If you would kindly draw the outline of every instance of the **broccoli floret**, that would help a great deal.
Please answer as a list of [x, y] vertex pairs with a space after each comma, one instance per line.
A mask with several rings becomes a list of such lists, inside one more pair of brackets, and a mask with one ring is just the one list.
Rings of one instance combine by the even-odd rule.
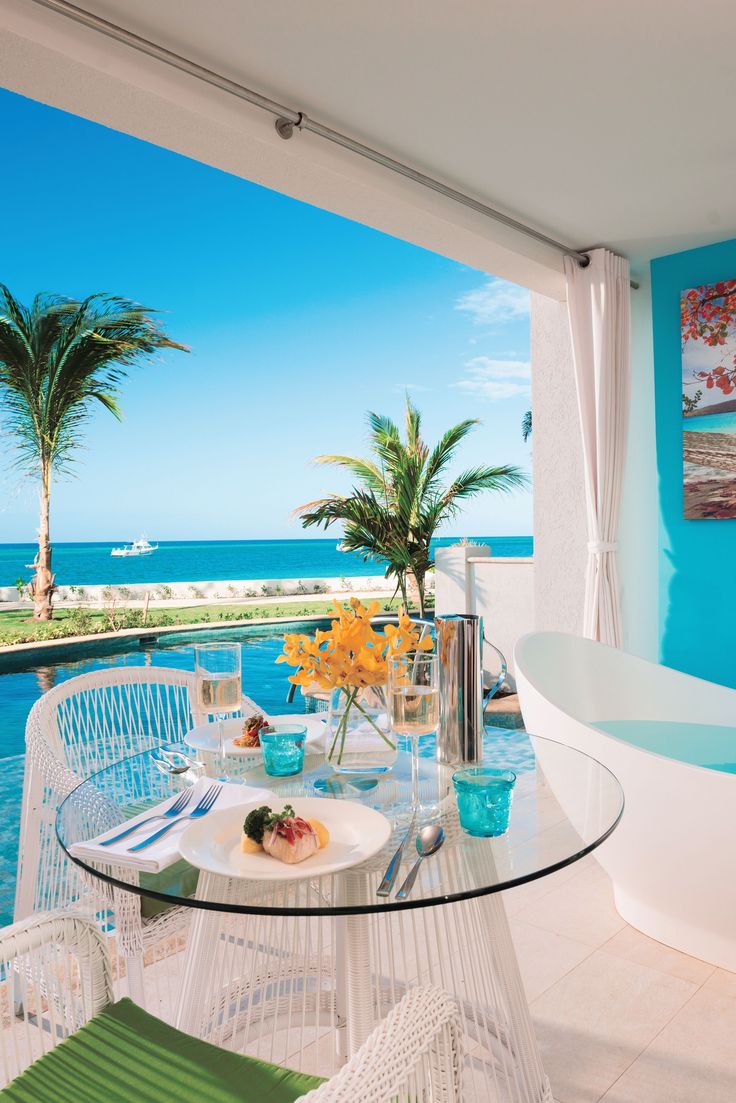
[[247, 816], [244, 823], [244, 833], [256, 843], [262, 843], [266, 823], [272, 815], [272, 811], [270, 807], [265, 805], [251, 811]]
[[265, 805], [251, 811], [246, 818], [243, 827], [244, 833], [256, 843], [262, 843], [265, 831], [281, 821], [295, 816], [295, 811], [291, 805], [286, 805], [281, 813], [274, 813], [270, 807]]

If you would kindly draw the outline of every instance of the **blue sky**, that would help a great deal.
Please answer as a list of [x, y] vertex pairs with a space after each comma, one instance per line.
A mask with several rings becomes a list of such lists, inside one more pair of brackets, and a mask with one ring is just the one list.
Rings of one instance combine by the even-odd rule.
[[[0, 181], [4, 225], [0, 277], [21, 300], [42, 289], [80, 297], [99, 290], [121, 294], [160, 310], [171, 336], [191, 347], [191, 354], [171, 353], [134, 371], [124, 390], [122, 425], [101, 410], [92, 417], [75, 479], [55, 484], [51, 533], [56, 540], [128, 539], [143, 531], [157, 539], [299, 537], [303, 531], [290, 515], [293, 507], [326, 491], [348, 488], [344, 475], [309, 464], [317, 452], [362, 452], [365, 439], [364, 412], [368, 408], [400, 418], [407, 386], [423, 412], [427, 440], [468, 415], [483, 419], [460, 456], [458, 465], [515, 463], [530, 469], [530, 449], [521, 442], [520, 423], [529, 402], [529, 326], [527, 293], [514, 285], [146, 143], [5, 92], [0, 92], [4, 168]], [[532, 533], [530, 491], [509, 497], [486, 495], [471, 503], [451, 531], [459, 534], [520, 535]], [[35, 490], [7, 464], [9, 439], [0, 436], [0, 541], [33, 541], [37, 523]]]

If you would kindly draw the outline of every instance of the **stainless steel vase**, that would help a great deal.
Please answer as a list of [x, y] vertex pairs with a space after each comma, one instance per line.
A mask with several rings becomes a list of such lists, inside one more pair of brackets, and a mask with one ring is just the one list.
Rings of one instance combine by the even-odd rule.
[[440, 763], [447, 764], [476, 763], [482, 761], [484, 725], [483, 719], [484, 703], [482, 661], [484, 633], [482, 616], [468, 614], [435, 616], [436, 647], [440, 663], [440, 722], [437, 739], [437, 758]]

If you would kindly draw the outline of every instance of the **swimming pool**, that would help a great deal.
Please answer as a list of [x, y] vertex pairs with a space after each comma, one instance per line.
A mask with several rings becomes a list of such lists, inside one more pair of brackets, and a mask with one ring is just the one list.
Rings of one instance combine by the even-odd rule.
[[297, 692], [292, 704], [287, 704], [289, 667], [274, 662], [282, 648], [284, 631], [307, 630], [328, 626], [328, 620], [259, 626], [251, 625], [242, 628], [166, 633], [158, 637], [130, 638], [17, 652], [0, 656], [0, 925], [12, 922], [24, 762], [25, 722], [32, 705], [45, 692], [61, 682], [90, 671], [119, 666], [162, 666], [194, 670], [194, 643], [213, 639], [239, 641], [242, 647], [243, 690], [271, 714], [302, 711], [304, 698]]

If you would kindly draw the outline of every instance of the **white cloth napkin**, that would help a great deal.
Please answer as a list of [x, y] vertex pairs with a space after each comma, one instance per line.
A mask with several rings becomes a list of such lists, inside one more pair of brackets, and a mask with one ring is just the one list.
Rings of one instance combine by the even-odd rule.
[[[185, 828], [177, 825], [149, 847], [136, 853], [129, 853], [128, 848], [145, 839], [170, 821], [166, 819], [158, 819], [110, 846], [100, 846], [100, 840], [114, 836], [125, 828], [156, 815], [173, 804], [179, 793], [87, 842], [74, 844], [69, 848], [72, 855], [86, 861], [122, 866], [144, 872], [159, 873], [179, 860], [179, 840]], [[221, 791], [211, 810], [212, 812], [255, 802], [267, 803], [275, 799], [274, 794], [268, 789], [229, 783], [216, 783], [221, 785]], [[181, 813], [183, 824], [194, 822], [183, 817], [192, 812], [213, 782], [211, 778], [202, 777], [192, 786], [190, 800]]]

